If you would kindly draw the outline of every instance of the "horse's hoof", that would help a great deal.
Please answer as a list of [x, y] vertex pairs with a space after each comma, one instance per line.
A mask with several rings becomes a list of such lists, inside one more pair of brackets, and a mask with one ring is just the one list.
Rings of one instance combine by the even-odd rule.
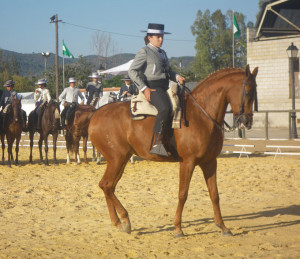
[[122, 232], [124, 232], [128, 234], [131, 234], [131, 225], [129, 224], [122, 224], [121, 231]]
[[223, 236], [233, 236], [232, 232], [229, 230], [227, 231], [222, 233]]
[[183, 232], [179, 233], [178, 233], [173, 236], [176, 238], [181, 238], [185, 236]]
[[76, 162], [73, 163], [74, 165], [78, 165], [78, 163]]

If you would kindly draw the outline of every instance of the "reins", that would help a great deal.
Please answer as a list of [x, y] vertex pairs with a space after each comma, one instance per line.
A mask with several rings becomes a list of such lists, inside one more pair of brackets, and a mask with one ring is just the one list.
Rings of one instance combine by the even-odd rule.
[[[183, 89], [183, 96], [185, 91], [186, 92], [200, 109], [220, 130], [223, 130], [222, 126], [208, 114], [205, 110], [193, 96], [191, 93], [191, 90], [184, 86], [186, 85], [184, 83], [183, 87], [184, 91]], [[185, 112], [183, 113], [184, 117], [184, 125], [188, 125], [187, 124], [185, 116]]]

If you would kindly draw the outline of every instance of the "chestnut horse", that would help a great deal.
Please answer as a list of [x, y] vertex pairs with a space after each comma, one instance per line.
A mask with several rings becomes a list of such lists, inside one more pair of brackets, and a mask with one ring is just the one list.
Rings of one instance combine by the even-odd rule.
[[[83, 140], [84, 163], [88, 163], [87, 158], [87, 151], [88, 131], [89, 121], [96, 109], [94, 106], [88, 105], [78, 105], [74, 114], [74, 118], [69, 119], [72, 127], [67, 127], [67, 130], [65, 138], [66, 140], [66, 146], [68, 154], [67, 155], [67, 164], [71, 163], [70, 162], [70, 158], [69, 151], [74, 152], [74, 164], [80, 163], [79, 150], [79, 142], [82, 136]], [[95, 157], [95, 151], [93, 153], [93, 160]], [[100, 155], [99, 153], [97, 159], [99, 159]], [[94, 146], [92, 150], [94, 151]], [[96, 162], [99, 163], [99, 161]]]
[[256, 82], [257, 68], [251, 73], [248, 64], [246, 70], [231, 68], [221, 70], [213, 73], [197, 85], [191, 93], [185, 95], [185, 106], [188, 125], [174, 130], [174, 135], [178, 157], [163, 157], [149, 153], [153, 134], [152, 130], [155, 118], [151, 116], [139, 121], [131, 119], [128, 102], [107, 104], [96, 111], [90, 121], [89, 132], [90, 139], [97, 149], [107, 159], [107, 167], [99, 185], [104, 192], [112, 224], [122, 231], [131, 233], [131, 226], [128, 213], [115, 194], [116, 185], [121, 178], [128, 160], [133, 153], [147, 160], [165, 162], [180, 162], [179, 199], [174, 221], [175, 229], [175, 237], [184, 236], [181, 225], [183, 208], [188, 196], [189, 186], [195, 166], [199, 166], [203, 172], [213, 207], [215, 223], [222, 231], [223, 235], [232, 235], [231, 231], [225, 226], [221, 214], [219, 202], [219, 197], [216, 179], [217, 158], [221, 151], [223, 143], [222, 125], [228, 104], [230, 104], [234, 115], [239, 123], [243, 123], [247, 128], [251, 129], [253, 113], [253, 104], [256, 99]]
[[22, 98], [19, 99], [13, 96], [12, 97], [12, 102], [10, 106], [11, 107], [8, 107], [6, 115], [7, 117], [6, 121], [6, 125], [4, 125], [4, 132], [1, 132], [2, 152], [2, 164], [4, 164], [4, 153], [5, 147], [4, 138], [6, 134], [7, 145], [8, 147], [8, 166], [12, 167], [10, 162], [14, 160], [12, 150], [13, 144], [16, 139], [16, 144], [15, 153], [16, 151], [15, 163], [17, 166], [18, 162], [19, 144], [21, 137], [23, 121], [21, 106], [21, 100]]
[[[57, 164], [56, 155], [56, 145], [58, 136], [59, 122], [59, 116], [60, 110], [59, 103], [55, 100], [51, 100], [46, 106], [44, 110], [41, 122], [41, 130], [39, 130], [40, 136], [38, 143], [40, 156], [40, 161], [45, 163], [45, 165], [49, 165], [48, 158], [48, 137], [51, 133], [53, 137], [53, 147], [54, 157], [53, 155], [54, 164]], [[32, 153], [34, 134], [37, 130], [37, 118], [36, 111], [34, 110], [29, 114], [28, 125], [29, 134], [30, 142], [30, 155], [29, 160], [32, 164]], [[43, 160], [42, 146], [44, 140], [45, 152], [45, 160]]]

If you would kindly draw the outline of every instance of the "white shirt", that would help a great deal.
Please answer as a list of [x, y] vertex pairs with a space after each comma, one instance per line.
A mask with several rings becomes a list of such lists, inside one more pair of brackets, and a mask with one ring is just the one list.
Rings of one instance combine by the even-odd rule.
[[83, 95], [78, 88], [74, 87], [75, 88], [70, 87], [66, 87], [68, 88], [65, 88], [59, 97], [59, 101], [62, 102], [63, 100], [67, 102], [71, 103], [75, 102], [78, 103], [78, 97], [83, 101], [84, 101], [84, 97]]
[[35, 92], [34, 95], [34, 99], [38, 102], [42, 101], [46, 102], [47, 101], [49, 103], [51, 99], [50, 93], [48, 89], [47, 88], [41, 89], [43, 88], [37, 88], [39, 89], [35, 89], [39, 92]]

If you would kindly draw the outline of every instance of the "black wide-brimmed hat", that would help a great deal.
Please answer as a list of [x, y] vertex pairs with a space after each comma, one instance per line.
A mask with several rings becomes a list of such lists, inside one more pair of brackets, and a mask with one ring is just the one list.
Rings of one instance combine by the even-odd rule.
[[148, 26], [148, 27], [147, 31], [140, 31], [143, 32], [147, 32], [147, 34], [172, 34], [168, 32], [165, 32], [164, 29], [164, 25], [162, 24], [149, 23]]
[[3, 86], [3, 87], [14, 86], [15, 84], [16, 83], [12, 80], [7, 80]]
[[130, 77], [127, 75], [125, 75], [123, 79], [120, 79], [124, 81], [130, 81], [128, 80], [132, 81]]

